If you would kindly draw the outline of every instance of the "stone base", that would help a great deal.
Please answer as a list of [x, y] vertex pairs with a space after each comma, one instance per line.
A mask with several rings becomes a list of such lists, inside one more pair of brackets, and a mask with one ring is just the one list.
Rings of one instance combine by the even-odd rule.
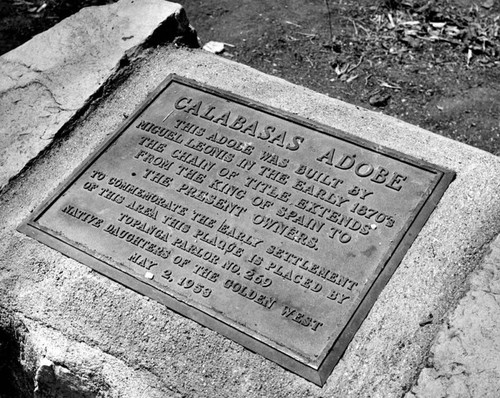
[[176, 38], [188, 43], [196, 43], [196, 35], [189, 24], [181, 5], [161, 0], [147, 0], [141, 1], [123, 0], [118, 3], [103, 7], [89, 7], [64, 20], [51, 29], [36, 36], [30, 41], [0, 57], [0, 149], [0, 190], [34, 158], [52, 142], [56, 136], [64, 135], [65, 128], [69, 129], [72, 121], [79, 117], [93, 99], [104, 94], [103, 90], [124, 72], [124, 67], [140, 56], [142, 50], [150, 46], [171, 41]]

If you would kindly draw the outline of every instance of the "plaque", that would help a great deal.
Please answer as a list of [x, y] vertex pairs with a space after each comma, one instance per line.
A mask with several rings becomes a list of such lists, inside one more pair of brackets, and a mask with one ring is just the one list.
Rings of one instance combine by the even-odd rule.
[[230, 338], [316, 384], [323, 385], [374, 302], [448, 186], [455, 173], [341, 132], [232, 94], [173, 75], [168, 77], [130, 118], [58, 188], [56, 192], [38, 208], [19, 230], [113, 279]]

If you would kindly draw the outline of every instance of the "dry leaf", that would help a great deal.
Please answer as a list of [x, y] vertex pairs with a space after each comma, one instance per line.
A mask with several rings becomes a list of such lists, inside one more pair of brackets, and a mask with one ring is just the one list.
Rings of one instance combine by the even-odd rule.
[[335, 73], [339, 76], [340, 76], [346, 73], [350, 65], [348, 62], [347, 64], [343, 64], [342, 66], [337, 65], [335, 68]]

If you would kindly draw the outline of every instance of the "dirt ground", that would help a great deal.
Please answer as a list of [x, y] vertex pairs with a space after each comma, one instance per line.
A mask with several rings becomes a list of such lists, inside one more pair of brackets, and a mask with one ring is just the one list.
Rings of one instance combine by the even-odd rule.
[[[225, 50], [221, 55], [292, 82], [345, 101], [394, 116], [437, 133], [500, 155], [500, 0], [429, 0], [359, 0], [274, 0], [181, 0], [191, 22], [198, 32], [201, 45], [211, 41], [226, 42]], [[0, 3], [0, 53], [6, 52], [84, 6], [108, 3], [112, 0], [63, 1], [59, 0], [5, 0]]]

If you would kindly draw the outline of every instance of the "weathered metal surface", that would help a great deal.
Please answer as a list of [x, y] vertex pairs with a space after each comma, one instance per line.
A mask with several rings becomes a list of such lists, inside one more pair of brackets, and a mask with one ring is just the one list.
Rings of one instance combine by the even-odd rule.
[[393, 151], [381, 148], [331, 128], [311, 123], [242, 98], [171, 75], [150, 97], [142, 107], [39, 208], [20, 230], [112, 278], [229, 337], [319, 385], [323, 384], [380, 292], [453, 177], [453, 173]]

